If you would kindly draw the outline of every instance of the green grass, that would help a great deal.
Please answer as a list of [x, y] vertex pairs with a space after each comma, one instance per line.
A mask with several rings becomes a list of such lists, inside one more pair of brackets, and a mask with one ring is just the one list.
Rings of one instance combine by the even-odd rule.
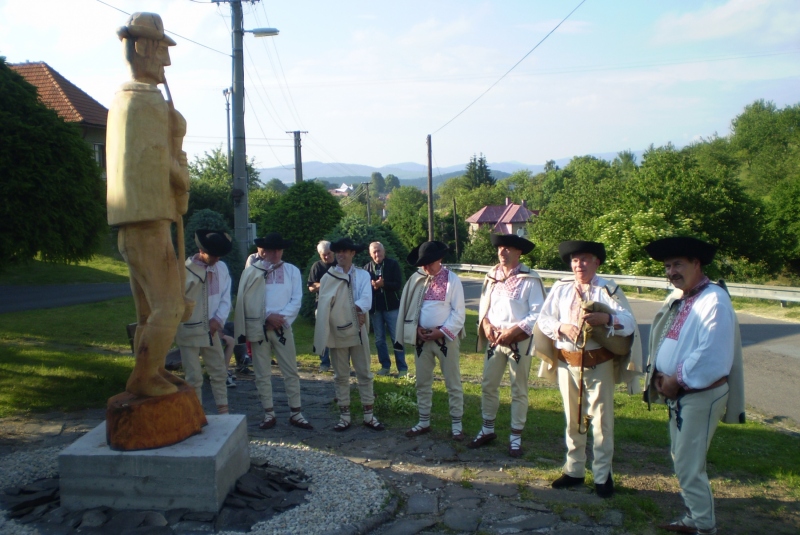
[[95, 255], [91, 260], [73, 264], [46, 263], [40, 260], [33, 260], [29, 262], [10, 266], [0, 272], [0, 285], [36, 285], [59, 284], [92, 283], [123, 283], [129, 281], [128, 268], [124, 261], [105, 255]]

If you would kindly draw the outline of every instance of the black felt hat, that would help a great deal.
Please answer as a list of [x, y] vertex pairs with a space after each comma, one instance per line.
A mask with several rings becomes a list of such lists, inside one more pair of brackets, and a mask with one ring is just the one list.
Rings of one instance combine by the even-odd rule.
[[223, 257], [231, 251], [232, 247], [232, 237], [223, 231], [202, 229], [195, 232], [195, 243], [200, 250], [212, 256], [219, 257]]
[[356, 244], [352, 239], [348, 237], [344, 237], [334, 242], [332, 242], [330, 248], [332, 252], [339, 252], [349, 250], [356, 251], [354, 252], [358, 253], [365, 250], [366, 246], [362, 244]]
[[658, 261], [663, 261], [669, 258], [679, 257], [696, 258], [700, 261], [701, 265], [708, 265], [713, 259], [717, 249], [715, 246], [696, 238], [684, 236], [675, 236], [656, 240], [645, 246], [645, 249], [652, 258]]
[[590, 241], [573, 240], [561, 242], [558, 247], [559, 255], [566, 264], [571, 264], [571, 254], [588, 253], [592, 254], [598, 258], [601, 265], [606, 260], [606, 251], [603, 243]]
[[522, 251], [522, 254], [526, 254], [534, 249], [535, 245], [530, 241], [514, 234], [497, 234], [491, 233], [490, 238], [491, 242], [494, 247], [498, 247], [503, 246], [516, 248]]
[[266, 234], [264, 237], [254, 239], [254, 242], [257, 247], [269, 250], [282, 250], [291, 246], [294, 242], [294, 240], [284, 240], [279, 232], [275, 232]]
[[445, 243], [438, 241], [428, 241], [423, 243], [411, 251], [407, 257], [407, 261], [410, 265], [418, 267], [424, 266], [441, 259], [446, 255], [449, 249]]

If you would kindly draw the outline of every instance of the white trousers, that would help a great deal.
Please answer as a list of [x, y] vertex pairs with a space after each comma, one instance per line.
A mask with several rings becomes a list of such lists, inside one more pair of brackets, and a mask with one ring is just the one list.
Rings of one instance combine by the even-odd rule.
[[717, 426], [725, 411], [729, 389], [728, 383], [710, 390], [684, 395], [675, 401], [669, 401], [670, 413], [669, 427], [671, 443], [671, 453], [675, 470], [681, 489], [681, 494], [688, 512], [686, 523], [701, 529], [711, 529], [716, 525], [712, 492], [706, 469], [706, 455]]
[[[495, 420], [499, 406], [499, 387], [507, 367], [511, 388], [511, 429], [522, 430], [525, 426], [528, 409], [528, 381], [532, 359], [531, 355], [521, 354], [519, 362], [515, 360], [513, 351], [506, 346], [498, 346], [494, 348], [492, 356], [488, 357], [488, 349], [485, 355], [482, 382], [482, 415], [484, 420]], [[526, 340], [520, 344], [520, 353], [526, 351], [530, 342]]]
[[[613, 373], [613, 359], [592, 368], [584, 368], [584, 394], [582, 415], [591, 417], [590, 424], [593, 440], [593, 456], [592, 471], [596, 485], [605, 483], [611, 472], [614, 447], [614, 408], [613, 403], [615, 387]], [[559, 361], [558, 374], [558, 382], [562, 397], [566, 419], [566, 435], [567, 454], [563, 472], [572, 477], [581, 478], [585, 476], [587, 434], [579, 434], [578, 429], [577, 410], [578, 404], [580, 369]]]
[[445, 337], [446, 357], [436, 341], [428, 341], [423, 344], [421, 353], [416, 357], [416, 383], [418, 411], [420, 415], [430, 415], [432, 406], [432, 389], [436, 360], [439, 360], [440, 369], [443, 375], [449, 399], [449, 411], [451, 418], [461, 418], [463, 414], [463, 391], [460, 370], [460, 342], [458, 338], [449, 342]]
[[251, 342], [255, 381], [263, 409], [274, 409], [273, 396], [271, 380], [271, 359], [274, 354], [283, 377], [285, 390], [290, 408], [301, 408], [300, 384], [297, 368], [296, 351], [293, 333], [291, 326], [284, 326], [282, 338], [275, 330], [267, 330], [267, 341]]
[[201, 355], [209, 377], [212, 392], [216, 405], [227, 405], [227, 364], [224, 358], [224, 353], [218, 333], [214, 333], [212, 346], [208, 347], [180, 346], [181, 360], [186, 382], [194, 388], [202, 406], [202, 393], [203, 377], [200, 359]]
[[[374, 401], [373, 386], [373, 375], [370, 369], [370, 362], [371, 358], [368, 346], [361, 344], [356, 346], [339, 348], [329, 347], [331, 364], [334, 372], [334, 383], [337, 402], [340, 407], [350, 406], [350, 365], [351, 361], [355, 371], [362, 405], [373, 405]], [[362, 335], [368, 345], [369, 339], [365, 335], [365, 330], [362, 326]]]

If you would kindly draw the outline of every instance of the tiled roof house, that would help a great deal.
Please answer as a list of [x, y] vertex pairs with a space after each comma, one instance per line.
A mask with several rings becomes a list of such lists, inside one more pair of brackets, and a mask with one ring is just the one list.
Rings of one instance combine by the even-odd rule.
[[524, 229], [526, 224], [535, 216], [539, 214], [538, 210], [529, 210], [526, 205], [526, 200], [519, 204], [515, 204], [511, 202], [509, 198], [506, 198], [506, 205], [487, 205], [466, 219], [466, 222], [470, 224], [470, 233], [474, 233], [480, 228], [486, 226], [490, 226], [492, 232], [500, 234], [516, 234], [519, 229]]
[[52, 109], [67, 122], [74, 122], [80, 125], [84, 139], [94, 150], [95, 158], [102, 170], [105, 178], [105, 141], [108, 110], [94, 99], [44, 62], [25, 62], [27, 63], [9, 64], [9, 67], [18, 73], [28, 82], [37, 88], [40, 100], [48, 107]]

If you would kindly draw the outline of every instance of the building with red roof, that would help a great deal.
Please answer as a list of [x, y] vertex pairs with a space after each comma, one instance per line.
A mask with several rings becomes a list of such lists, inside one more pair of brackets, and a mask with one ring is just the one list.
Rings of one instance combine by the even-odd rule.
[[84, 139], [94, 151], [96, 161], [101, 168], [105, 179], [105, 142], [108, 110], [94, 99], [44, 62], [25, 62], [27, 63], [9, 64], [9, 67], [19, 74], [29, 83], [36, 86], [41, 102], [54, 111], [67, 122], [77, 123], [81, 129]]
[[506, 198], [506, 205], [487, 205], [466, 219], [470, 226], [470, 233], [472, 234], [482, 227], [489, 226], [492, 233], [503, 234], [517, 234], [520, 229], [524, 229], [526, 224], [539, 214], [538, 210], [529, 210], [524, 199], [521, 204], [513, 204], [509, 198]]

